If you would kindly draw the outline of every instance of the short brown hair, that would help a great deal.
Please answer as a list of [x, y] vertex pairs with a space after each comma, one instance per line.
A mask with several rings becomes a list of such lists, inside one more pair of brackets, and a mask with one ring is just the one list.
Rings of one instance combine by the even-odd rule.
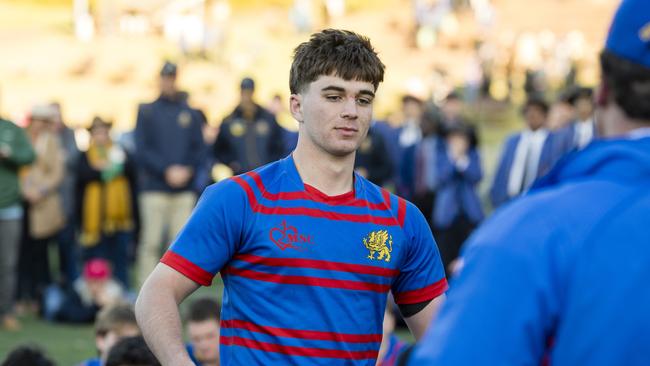
[[358, 80], [372, 83], [376, 90], [383, 79], [385, 67], [374, 50], [368, 38], [347, 30], [327, 29], [312, 35], [309, 41], [301, 44], [294, 50], [294, 55], [290, 73], [290, 90], [293, 95], [302, 91], [310, 83], [324, 75], [335, 75], [347, 80]]
[[105, 336], [108, 332], [113, 331], [125, 325], [132, 325], [136, 327], [138, 326], [133, 308], [130, 304], [122, 303], [115, 304], [105, 307], [99, 312], [95, 321], [95, 334], [101, 336]]

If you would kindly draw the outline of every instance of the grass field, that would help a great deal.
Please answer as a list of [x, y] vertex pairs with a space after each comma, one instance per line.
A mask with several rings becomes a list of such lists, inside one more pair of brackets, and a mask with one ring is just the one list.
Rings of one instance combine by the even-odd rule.
[[[0, 362], [4, 359], [8, 352], [16, 346], [29, 343], [36, 344], [45, 349], [50, 357], [57, 362], [57, 366], [70, 366], [75, 365], [84, 360], [96, 356], [93, 325], [73, 325], [57, 324], [46, 322], [34, 316], [21, 317], [22, 329], [17, 332], [8, 332], [0, 330]], [[181, 313], [187, 304], [196, 298], [205, 296], [221, 298], [222, 286], [220, 278], [215, 278], [213, 286], [200, 288], [181, 305]]]

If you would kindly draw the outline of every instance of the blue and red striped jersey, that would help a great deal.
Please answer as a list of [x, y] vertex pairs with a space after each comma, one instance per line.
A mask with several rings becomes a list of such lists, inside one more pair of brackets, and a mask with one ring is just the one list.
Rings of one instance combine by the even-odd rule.
[[354, 190], [344, 195], [329, 196], [302, 182], [292, 158], [287, 158], [211, 186], [204, 193], [187, 223], [161, 261], [201, 285], [210, 285], [215, 273], [220, 272], [224, 283], [220, 347], [222, 365], [282, 364], [287, 365], [374, 365], [382, 336], [382, 323], [388, 292], [392, 291], [397, 304], [411, 304], [431, 300], [446, 291], [447, 283], [437, 247], [424, 217], [414, 205], [374, 185], [355, 174]]

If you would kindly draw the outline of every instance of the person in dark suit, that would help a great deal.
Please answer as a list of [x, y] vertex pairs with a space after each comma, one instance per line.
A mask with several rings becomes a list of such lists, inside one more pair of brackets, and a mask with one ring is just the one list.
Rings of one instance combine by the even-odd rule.
[[230, 167], [235, 174], [241, 174], [283, 157], [286, 149], [284, 143], [285, 137], [282, 129], [271, 112], [256, 103], [253, 98], [255, 87], [254, 80], [245, 77], [240, 84], [241, 94], [240, 103], [229, 116], [224, 119], [220, 127], [219, 133], [213, 149], [214, 157], [220, 162]]
[[371, 126], [367, 135], [357, 151], [355, 162], [355, 171], [373, 183], [382, 186], [390, 182], [393, 175], [393, 166], [383, 137]]
[[508, 137], [504, 144], [500, 160], [489, 195], [494, 208], [498, 207], [512, 199], [527, 191], [534, 181], [548, 172], [558, 158], [557, 137], [546, 128], [546, 123], [549, 107], [547, 103], [541, 98], [533, 97], [526, 102], [523, 108], [523, 113], [527, 128]]
[[160, 97], [151, 103], [143, 104], [139, 106], [135, 131], [136, 151], [136, 161], [138, 166], [139, 202], [141, 217], [141, 236], [137, 256], [138, 281], [143, 281], [153, 269], [158, 261], [164, 236], [163, 229], [167, 227], [167, 238], [172, 239], [180, 229], [189, 215], [196, 201], [196, 194], [193, 188], [194, 178], [202, 160], [203, 142], [202, 129], [203, 119], [198, 110], [188, 106], [186, 94], [179, 91], [176, 86], [177, 65], [166, 61], [160, 72]]
[[479, 152], [473, 138], [475, 133], [473, 127], [463, 124], [455, 124], [446, 128], [444, 141], [439, 145], [437, 164], [437, 187], [436, 198], [433, 213], [433, 225], [436, 239], [439, 246], [442, 259], [448, 274], [452, 272], [448, 270], [453, 260], [458, 256], [461, 246], [484, 216], [479, 197], [476, 190], [483, 176]]
[[403, 154], [401, 165], [401, 176], [404, 190], [427, 219], [430, 225], [432, 224], [432, 218], [436, 197], [436, 192], [438, 184], [438, 163], [439, 151], [443, 142], [441, 136], [443, 118], [441, 113], [435, 109], [429, 108], [423, 114], [421, 120], [421, 125], [422, 137], [421, 141], [405, 150]]

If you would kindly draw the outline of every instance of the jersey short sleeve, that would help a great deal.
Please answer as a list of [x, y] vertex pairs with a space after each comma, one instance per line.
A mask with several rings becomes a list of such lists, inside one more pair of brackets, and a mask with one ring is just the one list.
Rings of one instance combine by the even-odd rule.
[[408, 203], [404, 230], [406, 238], [407, 252], [398, 276], [391, 288], [397, 305], [414, 304], [429, 301], [444, 293], [448, 287], [443, 266], [438, 249], [426, 220], [422, 214], [416, 207]]
[[245, 194], [236, 183], [229, 179], [207, 188], [199, 200], [196, 207], [185, 225], [161, 260], [161, 262], [169, 266], [201, 285], [209, 286], [214, 276], [232, 257], [236, 252], [242, 238], [247, 202]]

